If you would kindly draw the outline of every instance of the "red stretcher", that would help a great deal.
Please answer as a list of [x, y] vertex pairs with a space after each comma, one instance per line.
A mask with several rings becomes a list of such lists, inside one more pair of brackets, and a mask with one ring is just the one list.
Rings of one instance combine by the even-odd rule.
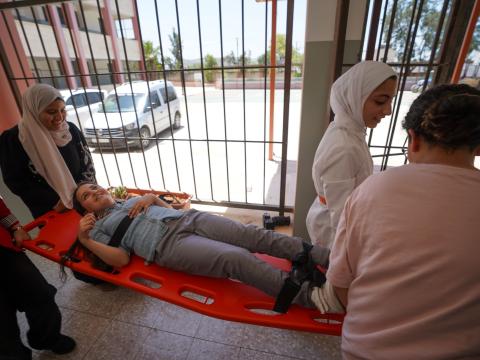
[[[226, 320], [265, 326], [340, 336], [344, 314], [322, 314], [317, 310], [305, 308], [294, 304], [285, 315], [271, 311], [275, 299], [252, 287], [230, 279], [217, 279], [178, 272], [153, 264], [145, 265], [143, 258], [133, 255], [130, 263], [113, 274], [94, 269], [86, 258], [77, 262], [67, 261], [66, 265], [72, 269], [103, 280], [138, 291], [145, 294], [205, 315]], [[74, 210], [59, 214], [52, 211], [42, 216], [25, 226], [27, 232], [39, 226], [39, 233], [36, 238], [23, 243], [25, 248], [52, 261], [59, 262], [76, 238], [80, 216]], [[290, 261], [260, 254], [255, 255], [274, 266], [289, 271]]]

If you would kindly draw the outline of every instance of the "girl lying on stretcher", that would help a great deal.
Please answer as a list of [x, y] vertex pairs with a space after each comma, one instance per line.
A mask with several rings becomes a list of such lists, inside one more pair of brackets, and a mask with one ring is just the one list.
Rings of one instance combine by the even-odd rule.
[[[108, 191], [100, 186], [92, 183], [81, 183], [76, 190], [73, 197], [74, 208], [84, 217], [80, 220], [78, 238], [82, 245], [106, 263], [117, 268], [127, 265], [132, 252], [148, 261], [175, 270], [192, 274], [220, 278], [232, 278], [257, 288], [274, 297], [288, 288], [287, 283], [297, 285], [298, 293], [294, 296], [293, 303], [308, 307], [316, 307], [322, 312], [344, 312], [343, 308], [336, 298], [331, 285], [327, 282], [320, 286], [318, 281], [299, 281], [299, 278], [318, 279], [310, 275], [319, 273], [316, 265], [327, 267], [329, 252], [327, 248], [305, 244], [300, 238], [287, 236], [283, 234], [259, 228], [253, 225], [245, 225], [220, 216], [210, 214], [192, 209], [184, 212], [176, 210], [153, 194], [132, 198], [122, 203], [117, 203]], [[311, 272], [299, 270], [300, 276], [280, 270], [254, 256], [254, 252], [297, 261], [303, 264], [310, 263]], [[128, 216], [133, 219], [117, 247], [108, 245], [119, 223]], [[278, 297], [277, 304], [283, 301]]]

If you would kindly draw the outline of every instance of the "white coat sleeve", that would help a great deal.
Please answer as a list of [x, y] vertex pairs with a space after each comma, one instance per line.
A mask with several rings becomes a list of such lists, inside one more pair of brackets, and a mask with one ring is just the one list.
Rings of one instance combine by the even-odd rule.
[[325, 198], [327, 202], [327, 206], [329, 210], [330, 216], [331, 227], [336, 230], [338, 225], [339, 220], [345, 204], [348, 198], [352, 192], [355, 188], [355, 184], [356, 182], [355, 178], [350, 178], [345, 180], [333, 181], [324, 181], [323, 185], [324, 189]]
[[314, 181], [317, 193], [325, 198], [330, 217], [330, 225], [333, 230], [336, 231], [339, 219], [346, 201], [349, 196], [355, 188], [357, 180], [356, 175], [360, 166], [358, 152], [356, 153], [355, 148], [351, 146], [345, 146], [346, 139], [334, 145], [315, 160], [313, 175], [314, 175]]

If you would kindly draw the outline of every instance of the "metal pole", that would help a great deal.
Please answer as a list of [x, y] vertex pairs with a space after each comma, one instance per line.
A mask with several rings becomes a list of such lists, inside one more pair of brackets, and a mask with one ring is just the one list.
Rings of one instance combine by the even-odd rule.
[[480, 12], [480, 0], [476, 0], [473, 10], [470, 17], [465, 36], [463, 40], [459, 55], [457, 59], [450, 83], [457, 83], [460, 77], [461, 71], [463, 67], [471, 42], [472, 36], [475, 29], [476, 25]]
[[274, 109], [275, 93], [276, 61], [276, 33], [277, 11], [277, 0], [272, 0], [272, 31], [271, 40], [270, 63], [270, 106], [269, 137], [269, 154], [268, 159], [273, 161], [273, 143], [272, 143], [274, 135]]

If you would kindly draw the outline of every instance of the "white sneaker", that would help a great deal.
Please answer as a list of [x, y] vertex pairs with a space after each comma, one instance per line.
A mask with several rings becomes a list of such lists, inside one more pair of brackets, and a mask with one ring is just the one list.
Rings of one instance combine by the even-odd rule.
[[342, 305], [337, 298], [337, 297], [331, 284], [328, 281], [320, 287], [313, 287], [311, 294], [311, 299], [317, 308], [322, 314], [328, 313], [341, 313], [345, 311], [344, 307]]

